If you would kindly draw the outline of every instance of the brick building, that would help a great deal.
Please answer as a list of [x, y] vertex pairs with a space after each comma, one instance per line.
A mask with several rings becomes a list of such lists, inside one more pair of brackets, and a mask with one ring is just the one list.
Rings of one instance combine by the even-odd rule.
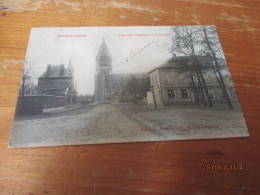
[[49, 95], [58, 97], [62, 97], [64, 98], [66, 102], [64, 103], [69, 104], [75, 102], [76, 102], [77, 93], [76, 90], [74, 83], [74, 70], [72, 66], [71, 59], [70, 61], [67, 68], [63, 64], [59, 65], [54, 65], [48, 64], [47, 67], [46, 71], [38, 78], [38, 83], [37, 90], [39, 94]]

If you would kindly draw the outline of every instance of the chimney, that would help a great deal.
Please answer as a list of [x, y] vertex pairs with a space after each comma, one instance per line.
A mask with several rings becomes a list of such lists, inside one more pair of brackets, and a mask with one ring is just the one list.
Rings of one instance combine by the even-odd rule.
[[60, 76], [64, 75], [64, 64], [61, 64], [60, 69]]
[[48, 64], [47, 66], [46, 77], [49, 77], [51, 72], [51, 64]]
[[175, 52], [174, 54], [173, 52], [172, 57], [176, 57], [177, 56]]

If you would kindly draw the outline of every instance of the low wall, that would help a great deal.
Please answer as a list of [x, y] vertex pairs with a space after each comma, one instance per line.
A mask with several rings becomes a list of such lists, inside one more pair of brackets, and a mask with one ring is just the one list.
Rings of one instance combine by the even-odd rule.
[[48, 108], [61, 107], [66, 105], [66, 98], [65, 96], [61, 96], [43, 95], [30, 95], [28, 96], [23, 96], [25, 97], [19, 96], [18, 98], [15, 116], [22, 116], [33, 115], [42, 114], [44, 108]]
[[66, 105], [66, 97], [64, 96], [55, 96], [46, 95], [39, 97], [42, 104], [43, 104], [43, 108], [50, 108], [57, 107], [61, 107]]
[[38, 115], [43, 113], [43, 105], [40, 103], [39, 99], [33, 99], [25, 97], [19, 97], [18, 100], [16, 108], [15, 115], [17, 117], [21, 116]]

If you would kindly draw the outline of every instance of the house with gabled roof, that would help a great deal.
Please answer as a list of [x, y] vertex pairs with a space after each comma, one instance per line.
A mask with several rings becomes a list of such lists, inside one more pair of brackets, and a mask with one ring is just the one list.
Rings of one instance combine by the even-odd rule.
[[38, 94], [41, 94], [54, 96], [61, 97], [65, 97], [66, 101], [66, 103], [71, 103], [76, 101], [77, 92], [74, 83], [74, 70], [72, 66], [71, 59], [67, 67], [64, 66], [64, 64], [57, 65], [53, 65], [49, 64], [48, 63], [46, 71], [38, 78], [38, 87], [37, 85]]
[[[190, 103], [198, 103], [202, 102], [202, 92], [197, 78], [195, 69], [192, 68], [192, 60], [191, 56], [178, 56], [174, 55], [174, 56], [161, 65], [149, 71], [148, 73], [150, 77], [151, 86], [151, 90], [147, 94], [147, 101], [148, 105], [155, 107], [163, 107], [173, 105], [185, 104]], [[203, 56], [197, 56], [197, 60], [201, 67], [211, 101], [214, 102], [224, 102], [224, 98], [222, 91], [216, 78], [213, 72], [212, 60], [208, 54]], [[231, 77], [228, 71], [227, 65], [225, 60], [218, 58], [219, 69], [223, 72], [223, 76], [226, 90], [231, 100], [237, 100], [237, 98]]]

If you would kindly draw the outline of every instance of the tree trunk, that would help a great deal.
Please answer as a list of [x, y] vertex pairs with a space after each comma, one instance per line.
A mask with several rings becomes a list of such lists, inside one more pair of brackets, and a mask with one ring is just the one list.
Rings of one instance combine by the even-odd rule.
[[[195, 49], [193, 44], [193, 40], [192, 42], [191, 40], [191, 46], [190, 48], [192, 52], [191, 54], [193, 63], [195, 66], [196, 71], [197, 71], [199, 76], [201, 79], [202, 87], [205, 92], [205, 93], [207, 100], [209, 106], [212, 107], [213, 107], [208, 91], [205, 80], [203, 76], [202, 71], [200, 65], [197, 60], [196, 55]], [[188, 34], [189, 38], [192, 40], [192, 35], [190, 34]]]
[[226, 90], [223, 77], [219, 69], [217, 67], [217, 71], [219, 78], [219, 84], [223, 94], [225, 96], [225, 100], [227, 104], [230, 108], [233, 108], [233, 106], [229, 97]]
[[190, 73], [190, 77], [192, 82], [192, 90], [194, 94], [195, 102], [197, 105], [198, 103], [196, 96], [196, 88], [194, 80], [192, 75]]
[[[199, 76], [198, 72], [196, 70], [196, 74], [198, 82], [198, 87], [201, 95], [202, 101], [205, 107], [206, 105], [207, 107], [207, 103], [204, 95], [202, 86]], [[192, 82], [194, 87], [195, 87], [195, 83], [193, 78], [191, 75], [192, 79]]]
[[194, 56], [192, 57], [195, 59], [193, 59], [196, 65], [198, 72], [198, 74], [201, 80], [203, 90], [204, 90], [207, 100], [209, 106], [212, 107], [213, 107], [208, 91], [205, 80], [202, 73], [201, 68], [198, 62], [197, 61], [196, 57]]
[[157, 108], [157, 105], [155, 97], [154, 89], [152, 89], [153, 103], [154, 101], [154, 108]]
[[229, 97], [226, 90], [223, 77], [219, 69], [219, 66], [215, 53], [212, 48], [209, 42], [206, 30], [206, 27], [203, 27], [203, 30], [205, 37], [207, 45], [212, 54], [214, 62], [215, 62], [215, 65], [214, 65], [216, 69], [216, 71], [219, 77], [219, 79], [218, 79], [220, 87], [225, 98], [225, 100], [227, 104], [230, 108], [233, 108], [233, 106]]

